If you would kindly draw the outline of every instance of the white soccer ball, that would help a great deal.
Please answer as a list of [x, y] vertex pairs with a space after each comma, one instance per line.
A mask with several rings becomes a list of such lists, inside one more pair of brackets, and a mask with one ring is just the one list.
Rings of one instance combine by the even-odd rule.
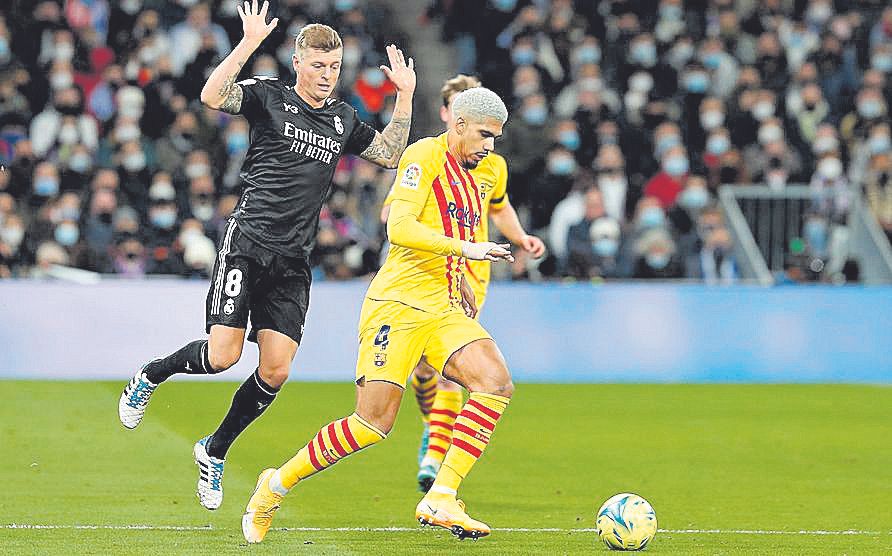
[[611, 549], [633, 551], [643, 549], [653, 538], [657, 531], [657, 521], [654, 509], [644, 498], [632, 493], [620, 493], [607, 500], [598, 511], [596, 520], [598, 537]]

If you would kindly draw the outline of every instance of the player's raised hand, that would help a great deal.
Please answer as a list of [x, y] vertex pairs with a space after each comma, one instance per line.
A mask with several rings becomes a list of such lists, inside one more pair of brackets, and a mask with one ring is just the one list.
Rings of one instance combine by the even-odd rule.
[[414, 60], [410, 57], [407, 62], [402, 51], [392, 44], [386, 47], [389, 63], [389, 67], [385, 65], [380, 66], [380, 68], [401, 93], [413, 93], [416, 85], [416, 75], [414, 69]]
[[521, 247], [535, 258], [540, 258], [545, 254], [546, 248], [544, 242], [536, 236], [532, 235], [524, 235], [520, 242]]
[[488, 260], [494, 262], [501, 261], [514, 262], [514, 258], [510, 251], [510, 244], [499, 244], [492, 242], [477, 242], [464, 241], [462, 248], [462, 255], [466, 258], [474, 260]]
[[278, 18], [274, 18], [267, 25], [266, 20], [269, 5], [268, 1], [264, 0], [262, 6], [260, 6], [259, 0], [245, 1], [244, 6], [238, 5], [237, 9], [243, 25], [243, 32], [245, 40], [259, 44], [274, 30], [278, 22]]

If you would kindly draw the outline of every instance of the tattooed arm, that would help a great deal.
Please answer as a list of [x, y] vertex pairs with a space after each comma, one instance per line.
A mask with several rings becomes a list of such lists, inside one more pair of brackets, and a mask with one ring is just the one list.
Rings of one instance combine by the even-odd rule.
[[416, 83], [413, 58], [409, 58], [408, 64], [401, 50], [394, 45], [389, 45], [386, 49], [389, 61], [390, 67], [383, 65], [379, 67], [397, 88], [397, 93], [393, 115], [390, 122], [382, 132], [377, 132], [372, 142], [361, 154], [362, 158], [388, 168], [396, 168], [400, 158], [407, 145], [411, 122], [412, 108], [412, 100]]
[[[384, 167], [392, 169], [397, 167], [400, 158], [407, 145], [411, 121], [411, 94], [405, 102], [398, 93], [397, 101], [391, 121], [381, 132], [376, 132], [371, 144], [361, 153], [361, 157], [369, 161]], [[408, 106], [400, 107], [401, 103]]]
[[240, 4], [238, 10], [239, 15], [242, 20], [244, 36], [229, 55], [213, 70], [201, 92], [200, 98], [202, 103], [212, 108], [233, 114], [238, 113], [241, 108], [243, 93], [241, 86], [235, 83], [238, 75], [247, 60], [276, 26], [279, 18], [274, 18], [268, 25], [265, 21], [268, 8], [266, 0], [261, 8], [258, 0], [254, 0], [249, 5], [246, 1], [246, 12]]

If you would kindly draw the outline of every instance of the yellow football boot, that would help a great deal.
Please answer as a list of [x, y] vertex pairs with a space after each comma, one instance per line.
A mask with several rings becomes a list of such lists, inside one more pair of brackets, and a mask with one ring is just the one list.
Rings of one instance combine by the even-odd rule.
[[489, 526], [472, 518], [466, 513], [464, 502], [448, 495], [429, 494], [417, 504], [415, 516], [420, 524], [441, 527], [449, 530], [460, 539], [471, 538], [475, 540], [490, 534], [491, 530]]
[[242, 519], [242, 528], [244, 536], [248, 543], [260, 543], [270, 528], [274, 514], [279, 508], [283, 495], [270, 491], [269, 479], [277, 469], [272, 468], [263, 470], [258, 479], [256, 487], [248, 503]]

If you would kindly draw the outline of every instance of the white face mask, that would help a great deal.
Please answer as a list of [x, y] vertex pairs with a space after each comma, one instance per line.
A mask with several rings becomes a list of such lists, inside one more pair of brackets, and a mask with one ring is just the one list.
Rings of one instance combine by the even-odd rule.
[[23, 228], [19, 227], [7, 227], [0, 230], [0, 239], [6, 244], [14, 250], [18, 248], [22, 241], [25, 233]]
[[702, 113], [700, 117], [701, 125], [707, 130], [711, 130], [724, 124], [725, 116], [723, 112], [715, 110], [709, 110]]
[[758, 140], [760, 144], [766, 144], [781, 140], [783, 135], [780, 127], [773, 125], [768, 125], [759, 129], [758, 136]]
[[77, 142], [79, 135], [76, 126], [72, 124], [63, 125], [59, 132], [58, 138], [60, 143], [67, 145], [73, 144]]
[[200, 163], [194, 163], [192, 164], [188, 164], [185, 169], [186, 176], [191, 179], [211, 174], [208, 166], [204, 164]]
[[820, 161], [818, 165], [818, 172], [824, 179], [831, 180], [837, 179], [842, 173], [843, 168], [841, 163], [838, 158], [830, 157], [831, 158], [826, 158]]
[[66, 42], [56, 44], [54, 51], [54, 59], [61, 61], [69, 61], [74, 57], [75, 50], [72, 44], [67, 42]]
[[131, 125], [126, 125], [117, 129], [117, 130], [115, 135], [119, 142], [123, 143], [133, 141], [140, 137], [140, 131], [138, 127]]
[[61, 90], [70, 87], [73, 83], [73, 77], [71, 73], [63, 71], [53, 73], [50, 77], [50, 85], [53, 90]]

